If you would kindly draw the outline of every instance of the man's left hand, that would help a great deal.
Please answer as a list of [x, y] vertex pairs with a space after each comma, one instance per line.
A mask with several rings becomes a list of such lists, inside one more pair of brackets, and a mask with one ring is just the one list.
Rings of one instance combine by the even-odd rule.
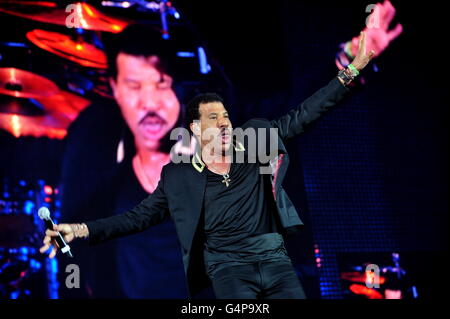
[[360, 71], [367, 65], [374, 56], [376, 51], [372, 50], [367, 54], [366, 49], [366, 34], [363, 30], [360, 35], [359, 40], [358, 51], [356, 56], [352, 62], [353, 66]]

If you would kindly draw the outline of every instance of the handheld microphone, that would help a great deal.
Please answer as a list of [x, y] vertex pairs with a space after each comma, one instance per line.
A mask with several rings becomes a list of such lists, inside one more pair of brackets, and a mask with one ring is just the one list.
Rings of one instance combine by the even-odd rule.
[[[38, 215], [40, 219], [44, 221], [47, 228], [51, 230], [53, 230], [53, 226], [55, 225], [50, 216], [50, 212], [48, 208], [46, 207], [41, 207], [38, 211]], [[58, 245], [61, 252], [72, 258], [73, 256], [70, 250], [70, 246], [66, 243], [62, 235], [58, 232], [58, 235], [55, 239]]]

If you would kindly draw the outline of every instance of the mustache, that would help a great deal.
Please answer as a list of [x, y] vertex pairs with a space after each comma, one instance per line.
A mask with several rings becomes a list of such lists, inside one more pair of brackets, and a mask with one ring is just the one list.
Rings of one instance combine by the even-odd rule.
[[231, 133], [231, 132], [230, 128], [224, 128], [220, 129], [220, 131], [219, 135], [221, 135], [225, 133], [230, 135]]
[[166, 123], [166, 120], [157, 113], [153, 111], [149, 111], [139, 122], [139, 124], [143, 124], [146, 120], [150, 118], [155, 119], [156, 119], [164, 124]]

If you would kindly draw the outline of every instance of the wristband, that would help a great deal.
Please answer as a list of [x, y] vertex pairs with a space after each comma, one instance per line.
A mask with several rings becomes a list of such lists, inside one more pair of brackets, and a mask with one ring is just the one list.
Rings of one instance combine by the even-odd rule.
[[357, 76], [359, 75], [359, 72], [356, 68], [356, 67], [351, 64], [349, 64], [348, 67], [356, 77]]

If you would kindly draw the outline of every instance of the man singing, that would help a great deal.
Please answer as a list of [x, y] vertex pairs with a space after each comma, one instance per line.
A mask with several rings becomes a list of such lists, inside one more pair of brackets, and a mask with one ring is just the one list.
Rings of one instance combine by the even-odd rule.
[[[192, 133], [198, 141], [199, 149], [189, 162], [176, 163], [172, 162], [163, 167], [158, 185], [154, 192], [131, 210], [123, 214], [79, 224], [57, 224], [52, 231], [47, 229], [43, 247], [39, 251], [44, 252], [54, 245], [50, 257], [54, 257], [57, 249], [54, 237], [60, 232], [68, 243], [77, 238], [87, 238], [93, 244], [143, 231], [170, 216], [174, 222], [182, 249], [184, 266], [191, 296], [201, 290], [209, 277], [217, 298], [305, 298], [304, 292], [284, 246], [283, 235], [303, 224], [281, 185], [288, 165], [288, 155], [283, 142], [303, 132], [306, 125], [320, 117], [324, 112], [341, 101], [349, 90], [348, 85], [370, 61], [375, 52], [366, 53], [365, 33], [361, 33], [358, 52], [350, 65], [339, 72], [338, 76], [289, 113], [276, 120], [254, 119], [243, 125], [242, 130], [257, 130], [256, 139], [241, 139], [233, 134], [233, 129], [222, 99], [217, 94], [203, 94], [196, 97], [189, 103], [187, 111], [187, 122]], [[271, 134], [276, 131], [277, 145], [276, 154], [267, 158], [267, 149], [259, 134], [261, 130]], [[261, 173], [271, 168], [271, 174]], [[246, 161], [235, 161], [238, 157]]]

